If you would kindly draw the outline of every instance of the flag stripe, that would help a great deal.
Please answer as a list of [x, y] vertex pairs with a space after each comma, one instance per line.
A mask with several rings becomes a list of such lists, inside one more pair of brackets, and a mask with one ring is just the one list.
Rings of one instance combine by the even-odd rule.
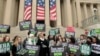
[[24, 20], [31, 20], [32, 16], [32, 0], [25, 0], [24, 11]]
[[36, 13], [37, 17], [36, 16], [37, 20], [44, 20], [45, 16], [45, 9], [44, 4], [45, 6], [44, 0], [37, 0], [37, 15]]
[[55, 21], [56, 19], [56, 14], [57, 16], [56, 9], [56, 0], [50, 0], [50, 7], [49, 5], [50, 9], [50, 20], [51, 20]]

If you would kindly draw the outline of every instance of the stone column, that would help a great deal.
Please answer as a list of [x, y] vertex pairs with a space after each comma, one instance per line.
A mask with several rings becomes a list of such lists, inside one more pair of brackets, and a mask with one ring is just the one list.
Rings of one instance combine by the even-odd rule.
[[63, 24], [65, 28], [67, 25], [67, 11], [66, 4], [66, 0], [62, 0], [65, 2], [63, 2], [64, 4], [62, 12], [63, 11], [62, 13], [64, 18], [63, 20]]
[[3, 22], [3, 16], [4, 10], [3, 12], [4, 8], [4, 5], [3, 7], [4, 0], [0, 0], [0, 24], [4, 23]]
[[72, 2], [73, 10], [72, 8], [73, 12], [73, 17], [72, 15], [73, 21], [73, 26], [77, 27], [77, 15], [76, 10], [75, 1], [73, 0]]
[[100, 4], [97, 4], [97, 13], [99, 14], [97, 14], [100, 20]]
[[[46, 31], [46, 35], [48, 35], [50, 34], [48, 33], [50, 28], [50, 24], [49, 11], [49, 0], [45, 0], [45, 19]], [[48, 36], [46, 36], [46, 37], [47, 37]]]
[[79, 0], [77, 0], [76, 3], [77, 13], [78, 23], [78, 27], [82, 27], [82, 20], [81, 9]]
[[36, 10], [37, 0], [32, 0], [32, 25], [35, 26], [36, 20]]
[[12, 2], [13, 4], [13, 0], [6, 0], [6, 4], [4, 16], [4, 24], [10, 25], [11, 19], [12, 14], [11, 16], [12, 9], [12, 4], [13, 6]]
[[56, 0], [56, 4], [57, 10], [56, 8], [57, 12], [56, 10], [57, 16], [57, 27], [61, 27], [61, 9], [60, 5], [61, 7], [60, 0]]
[[45, 0], [45, 23], [47, 28], [50, 27], [50, 23], [49, 12], [49, 0]]
[[24, 0], [20, 0], [19, 10], [18, 19], [18, 23], [21, 21], [23, 21], [24, 15]]
[[91, 16], [95, 15], [94, 14], [94, 11], [93, 4], [90, 4], [91, 12]]
[[86, 3], [83, 4], [84, 8], [85, 18], [86, 20], [88, 18], [88, 14], [87, 7]]
[[72, 12], [71, 5], [71, 1], [70, 0], [66, 0], [66, 5], [67, 11], [66, 9], [67, 13], [67, 22], [68, 22], [67, 26], [73, 26], [72, 17]]

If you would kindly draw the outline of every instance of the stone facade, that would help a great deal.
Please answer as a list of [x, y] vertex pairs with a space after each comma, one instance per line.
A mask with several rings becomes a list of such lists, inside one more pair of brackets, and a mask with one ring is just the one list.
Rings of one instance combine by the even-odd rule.
[[[56, 26], [53, 28], [60, 28], [62, 36], [63, 34], [63, 37], [66, 30], [66, 27], [70, 26], [74, 26], [76, 31], [76, 36], [80, 37], [79, 36], [80, 34], [85, 32], [84, 31], [82, 28], [81, 30], [82, 26], [82, 20], [87, 19], [89, 17], [94, 15], [95, 14], [94, 10], [96, 10], [97, 13], [96, 14], [100, 15], [100, 0], [56, 0], [57, 10], [57, 19], [55, 23], [56, 23]], [[23, 21], [24, 9], [24, 0], [0, 0], [0, 24], [6, 24], [11, 26], [11, 31], [10, 36], [12, 37], [16, 35], [21, 35], [19, 36], [25, 37], [27, 35], [27, 31], [20, 31], [19, 28], [19, 22], [22, 21]], [[46, 30], [46, 34], [52, 27], [50, 26], [49, 13], [49, 0], [45, 0], [45, 18]], [[32, 0], [32, 22], [33, 26], [35, 25], [36, 21], [36, 4], [37, 0]]]

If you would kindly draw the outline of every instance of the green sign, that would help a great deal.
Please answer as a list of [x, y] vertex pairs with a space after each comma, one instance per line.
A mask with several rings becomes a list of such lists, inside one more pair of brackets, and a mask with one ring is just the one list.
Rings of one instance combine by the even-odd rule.
[[60, 33], [59, 28], [56, 28], [55, 30], [56, 34], [59, 34]]
[[45, 31], [45, 24], [36, 24], [35, 26], [35, 30], [38, 31]]
[[29, 51], [27, 50], [22, 48], [22, 49], [17, 52], [17, 55], [23, 55], [23, 56]]
[[8, 51], [9, 53], [11, 46], [12, 45], [8, 42], [3, 42], [5, 43], [0, 43], [0, 53], [4, 53]]
[[9, 33], [10, 33], [10, 26], [6, 25], [0, 25], [0, 34]]
[[64, 47], [54, 46], [50, 48], [50, 56], [65, 56], [65, 51]]
[[37, 32], [33, 29], [28, 30], [32, 33], [30, 34], [35, 34]]
[[27, 30], [32, 29], [32, 22], [30, 21], [21, 21], [23, 22], [19, 22], [20, 30], [22, 31], [23, 30]]
[[26, 49], [30, 50], [28, 52], [28, 56], [38, 56], [40, 48], [39, 46], [31, 45], [26, 45]]
[[53, 35], [52, 36], [56, 35], [56, 33], [54, 29], [52, 29], [49, 31], [49, 35]]
[[54, 28], [56, 29], [52, 29], [49, 31], [49, 35], [52, 35], [53, 36], [60, 33], [59, 30], [59, 28]]
[[56, 52], [55, 51], [54, 56], [62, 56], [62, 53], [60, 52]]
[[81, 44], [80, 50], [82, 55], [90, 55], [91, 49], [89, 45], [85, 44], [83, 44], [82, 46]]
[[69, 48], [70, 53], [75, 53], [79, 50], [79, 46], [77, 45], [75, 45], [69, 44], [68, 48]]
[[35, 54], [37, 52], [33, 50], [29, 50], [29, 52], [27, 53], [31, 54]]
[[100, 34], [100, 29], [95, 29], [95, 32], [98, 34]]

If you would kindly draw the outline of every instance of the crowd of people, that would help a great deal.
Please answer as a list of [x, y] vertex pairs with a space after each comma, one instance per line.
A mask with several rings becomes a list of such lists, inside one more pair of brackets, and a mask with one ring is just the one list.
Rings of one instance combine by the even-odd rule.
[[[39, 55], [40, 56], [50, 56], [50, 47], [57, 46], [64, 46], [63, 43], [66, 43], [66, 47], [71, 44], [72, 45], [78, 45], [80, 47], [78, 51], [78, 55], [77, 53], [70, 52], [68, 48], [66, 49], [67, 51], [66, 50], [67, 55], [65, 56], [69, 55], [67, 56], [100, 56], [100, 53], [96, 53], [91, 49], [90, 53], [91, 54], [88, 54], [84, 55], [80, 50], [82, 45], [86, 44], [87, 45], [91, 48], [91, 44], [92, 45], [97, 44], [99, 45], [100, 43], [98, 37], [94, 36], [90, 36], [92, 37], [88, 36], [84, 35], [85, 34], [80, 35], [80, 38], [76, 38], [73, 36], [67, 37], [63, 37], [59, 34], [58, 34], [54, 36], [49, 35], [48, 37], [45, 37], [45, 33], [43, 32], [41, 32], [37, 34], [31, 34], [31, 32], [28, 32], [28, 35], [24, 41], [21, 40], [23, 39], [19, 36], [15, 36], [13, 39], [13, 42], [10, 42], [10, 37], [9, 36], [1, 37], [0, 37], [0, 50], [2, 50], [2, 47], [1, 46], [5, 46], [3, 45], [1, 45], [1, 44], [7, 42], [5, 43], [9, 43], [9, 45], [10, 49], [5, 51], [0, 51], [0, 56], [8, 56], [12, 55], [13, 56], [17, 56], [17, 54], [16, 54], [20, 49], [25, 48], [26, 48], [27, 43], [28, 44], [31, 45], [35, 45], [40, 46]], [[98, 51], [100, 52], [100, 50]]]

